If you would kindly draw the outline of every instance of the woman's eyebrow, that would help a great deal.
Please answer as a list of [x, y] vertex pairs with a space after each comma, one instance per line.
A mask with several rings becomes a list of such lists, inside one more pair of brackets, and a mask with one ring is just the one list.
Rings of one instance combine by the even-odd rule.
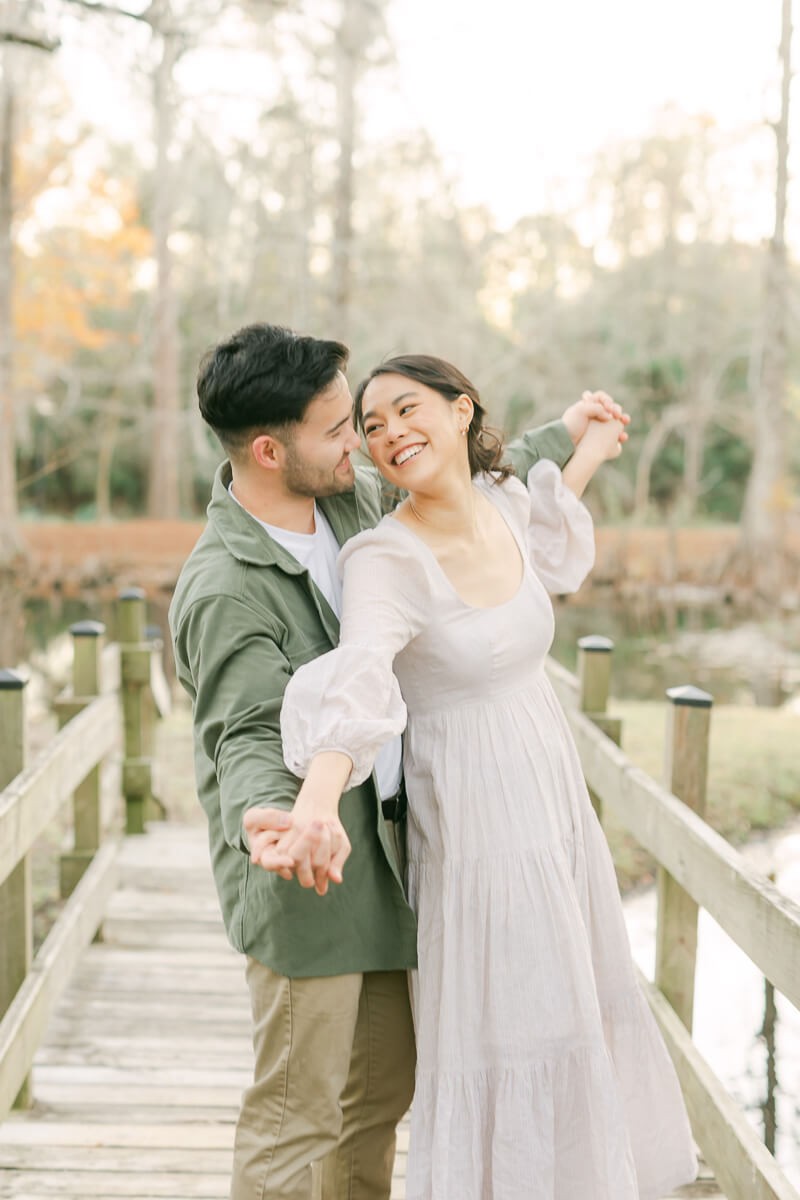
[[[401, 394], [391, 401], [392, 408], [396, 406], [405, 399], [415, 394], [412, 390]], [[368, 419], [377, 415], [373, 409], [363, 415], [362, 420], [364, 422]]]

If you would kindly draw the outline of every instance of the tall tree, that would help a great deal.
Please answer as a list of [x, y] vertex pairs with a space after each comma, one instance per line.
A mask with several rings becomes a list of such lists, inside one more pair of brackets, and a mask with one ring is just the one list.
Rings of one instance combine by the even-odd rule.
[[339, 149], [333, 209], [332, 286], [333, 315], [337, 336], [348, 342], [352, 339], [355, 165], [358, 124], [358, 85], [370, 64], [370, 51], [374, 50], [384, 32], [381, 0], [340, 0], [340, 19], [335, 35], [336, 136]]
[[174, 28], [169, 0], [153, 0], [149, 10], [151, 26], [160, 33], [161, 50], [154, 74], [154, 116], [156, 151], [156, 166], [154, 184], [154, 226], [157, 272], [155, 309], [153, 394], [154, 416], [153, 440], [148, 489], [148, 510], [151, 517], [177, 518], [180, 506], [180, 402], [178, 328], [173, 281], [173, 265], [169, 239], [173, 223], [174, 197], [174, 180], [169, 158], [174, 119], [173, 73], [180, 51], [179, 36]]
[[781, 590], [785, 549], [784, 514], [786, 503], [786, 450], [787, 331], [790, 296], [790, 284], [785, 236], [789, 145], [789, 118], [791, 78], [792, 0], [782, 0], [782, 18], [779, 57], [781, 69], [780, 115], [773, 127], [776, 138], [775, 230], [768, 246], [759, 375], [756, 381], [754, 420], [754, 454], [744, 505], [741, 545], [745, 562], [759, 582], [759, 589], [765, 597], [777, 597]]
[[0, 39], [5, 45], [2, 51], [2, 75], [0, 79], [0, 565], [13, 559], [23, 549], [16, 521], [18, 514], [16, 480], [16, 418], [12, 374], [13, 317], [12, 313], [14, 281], [13, 270], [14, 165], [16, 98], [15, 72], [18, 66], [17, 57], [20, 46], [47, 51], [55, 50], [57, 44], [20, 25], [21, 10], [18, 0], [9, 0], [5, 6], [5, 17], [9, 25], [0, 32]]

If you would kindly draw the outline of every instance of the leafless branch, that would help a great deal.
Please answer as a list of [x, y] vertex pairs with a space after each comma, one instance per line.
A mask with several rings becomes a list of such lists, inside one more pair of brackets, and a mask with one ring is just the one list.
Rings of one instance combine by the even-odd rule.
[[0, 32], [0, 42], [24, 45], [49, 52], [54, 52], [59, 46], [61, 42], [57, 39], [48, 39], [32, 34], [26, 34], [18, 32], [4, 30]]
[[113, 16], [120, 16], [139, 21], [148, 25], [153, 25], [148, 15], [149, 6], [141, 13], [137, 13], [97, 0], [62, 0], [63, 3], [73, 4], [90, 11], [94, 11]]

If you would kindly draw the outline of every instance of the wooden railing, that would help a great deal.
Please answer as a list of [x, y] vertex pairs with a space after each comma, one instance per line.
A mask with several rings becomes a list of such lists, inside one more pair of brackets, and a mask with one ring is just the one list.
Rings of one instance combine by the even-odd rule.
[[[14, 1103], [30, 1102], [29, 1071], [48, 1016], [79, 955], [98, 930], [115, 877], [118, 835], [103, 840], [101, 765], [121, 747], [126, 833], [142, 832], [147, 818], [160, 815], [152, 784], [154, 717], [169, 706], [169, 692], [160, 667], [159, 644], [146, 639], [144, 594], [134, 588], [121, 596], [118, 622], [121, 644], [102, 649], [103, 626], [90, 622], [72, 626], [75, 648], [72, 689], [57, 701], [63, 728], [27, 767], [24, 760], [24, 679], [11, 671], [0, 673], [0, 838], [0, 1121]], [[632, 765], [619, 748], [621, 723], [607, 714], [612, 643], [599, 637], [580, 640], [578, 678], [551, 661], [547, 670], [566, 712], [597, 813], [608, 807], [658, 863], [658, 914], [655, 981], [640, 980], [677, 1068], [698, 1145], [730, 1200], [800, 1200], [798, 1195], [741, 1111], [697, 1051], [691, 1036], [699, 906], [706, 909], [775, 987], [800, 1009], [800, 909], [703, 821], [712, 698], [694, 687], [669, 690], [666, 786]], [[31, 955], [30, 849], [70, 795], [73, 799], [73, 847], [62, 855], [60, 879], [66, 905], [35, 959]]]
[[[122, 749], [122, 788], [125, 832], [142, 832], [145, 818], [161, 815], [153, 794], [151, 766], [154, 718], [168, 707], [169, 692], [161, 665], [161, 642], [145, 640], [145, 593], [133, 588], [120, 595], [118, 621], [121, 644], [103, 647], [104, 625], [84, 621], [71, 627], [74, 643], [72, 686], [56, 700], [61, 730], [31, 763], [25, 761], [25, 677], [13, 670], [0, 671], [0, 1077], [0, 1121], [14, 1104], [26, 1107], [33, 1099], [29, 1071], [53, 1005], [67, 982], [80, 953], [98, 931], [114, 883], [121, 819], [111, 819], [111, 834], [104, 839], [102, 769], [109, 758]], [[66, 904], [37, 954], [33, 957], [31, 866], [31, 850], [36, 839], [50, 827], [69, 797], [72, 801], [72, 847], [60, 856], [60, 890]]]
[[597, 812], [608, 807], [658, 863], [658, 902], [655, 981], [640, 980], [675, 1063], [697, 1142], [729, 1200], [800, 1200], [799, 1196], [740, 1109], [696, 1049], [691, 1036], [699, 906], [707, 911], [778, 990], [800, 1009], [800, 907], [762, 876], [704, 820], [712, 696], [693, 687], [669, 689], [665, 786], [632, 765], [619, 748], [621, 726], [606, 714], [612, 642], [598, 637], [580, 641], [578, 678], [550, 660], [547, 671], [566, 713]]

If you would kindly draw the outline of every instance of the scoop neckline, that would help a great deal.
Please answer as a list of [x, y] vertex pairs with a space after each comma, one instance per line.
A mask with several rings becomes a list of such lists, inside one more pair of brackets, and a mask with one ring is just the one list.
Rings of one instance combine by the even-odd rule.
[[431, 547], [416, 533], [391, 513], [387, 514], [384, 520], [402, 529], [421, 546], [434, 565], [436, 570], [452, 594], [463, 607], [473, 612], [489, 612], [501, 610], [515, 602], [521, 594], [526, 582], [528, 571], [528, 563], [521, 540], [499, 506], [492, 501], [484, 490], [473, 484], [474, 489], [482, 492], [493, 506], [511, 534], [519, 552], [522, 568], [522, 572], [519, 584], [513, 595], [507, 600], [495, 605], [472, 605], [462, 597], [445, 571]]

